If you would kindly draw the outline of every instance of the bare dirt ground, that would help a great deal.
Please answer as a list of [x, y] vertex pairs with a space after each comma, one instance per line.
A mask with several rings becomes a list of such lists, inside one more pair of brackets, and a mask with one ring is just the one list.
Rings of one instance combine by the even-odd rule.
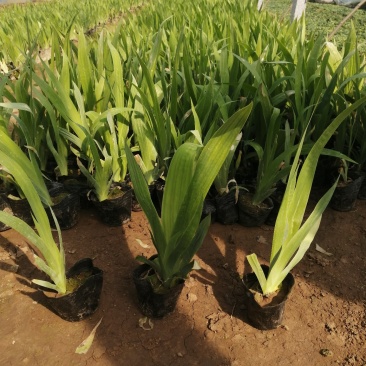
[[[0, 365], [12, 366], [29, 365], [51, 366], [134, 365], [174, 366], [205, 365], [213, 366], [290, 365], [300, 366], [337, 365], [366, 365], [366, 318], [365, 314], [366, 296], [365, 280], [366, 272], [366, 201], [358, 201], [354, 211], [342, 213], [328, 209], [324, 215], [320, 229], [312, 246], [305, 258], [294, 270], [296, 282], [286, 308], [283, 326], [273, 331], [259, 331], [247, 324], [245, 309], [242, 304], [243, 291], [240, 278], [249, 269], [244, 257], [254, 251], [263, 258], [268, 258], [273, 231], [273, 227], [245, 228], [238, 225], [225, 226], [214, 223], [197, 257], [202, 269], [194, 272], [186, 282], [175, 312], [160, 320], [152, 319], [153, 329], [145, 330], [139, 326], [140, 313], [131, 274], [137, 263], [134, 258], [139, 254], [149, 256], [154, 254], [145, 217], [142, 212], [132, 213], [132, 221], [122, 227], [110, 228], [99, 222], [93, 210], [83, 210], [77, 226], [63, 233], [67, 264], [71, 265], [79, 259], [86, 257], [95, 258], [95, 265], [104, 270], [104, 284], [99, 310], [89, 319], [76, 323], [65, 322], [42, 305], [40, 293], [30, 284], [30, 280], [42, 276], [29, 260], [31, 252], [24, 239], [11, 230], [1, 233], [0, 242]], [[101, 322], [90, 350], [84, 355], [75, 354], [76, 349], [102, 317]], [[315, 243], [333, 255], [328, 256], [315, 250]], [[143, 249], [136, 239], [141, 240], [151, 248]]]

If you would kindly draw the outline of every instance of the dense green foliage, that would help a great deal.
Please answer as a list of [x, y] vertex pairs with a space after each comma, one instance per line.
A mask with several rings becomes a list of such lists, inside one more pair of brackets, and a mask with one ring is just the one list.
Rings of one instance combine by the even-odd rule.
[[[135, 0], [105, 0], [101, 1], [95, 0], [82, 1], [74, 0], [53, 0], [49, 1], [21, 4], [17, 4], [4, 6], [0, 6], [0, 61], [11, 62], [18, 65], [20, 61], [24, 61], [24, 57], [34, 44], [39, 46], [42, 49], [46, 49], [51, 46], [53, 33], [58, 32], [63, 34], [67, 33], [70, 26], [75, 25], [79, 26], [85, 30], [95, 31], [98, 26], [102, 26], [107, 22], [133, 11], [140, 6], [141, 1]], [[75, 28], [72, 28], [71, 37], [76, 37]]]
[[167, 175], [160, 219], [154, 206], [149, 192], [148, 185], [130, 150], [126, 149], [132, 182], [138, 199], [150, 223], [152, 239], [158, 254], [157, 258], [153, 261], [140, 258], [144, 262], [150, 264], [155, 271], [153, 282], [157, 286], [159, 292], [163, 292], [173, 287], [186, 278], [187, 274], [191, 271], [194, 265], [193, 257], [202, 244], [210, 224], [210, 215], [201, 220], [204, 200], [234, 141], [246, 122], [253, 106], [249, 105], [234, 114], [224, 125], [220, 127], [205, 146], [195, 143], [188, 142], [180, 146], [173, 156], [169, 172]]
[[[265, 11], [257, 12], [256, 1], [224, 0], [178, 0], [173, 2], [158, 0], [137, 8], [126, 2], [122, 11], [129, 11], [114, 28], [106, 28], [89, 38], [85, 28], [99, 21], [97, 7], [90, 7], [91, 24], [81, 18], [68, 18], [55, 11], [60, 20], [44, 18], [38, 26], [39, 16], [27, 9], [28, 31], [15, 32], [19, 24], [13, 24], [6, 32], [16, 38], [0, 37], [2, 41], [0, 58], [20, 65], [18, 72], [3, 70], [0, 82], [0, 94], [4, 102], [23, 103], [30, 107], [15, 114], [11, 107], [0, 111], [0, 129], [16, 141], [24, 152], [32, 157], [44, 172], [51, 161], [57, 164], [56, 175], [68, 176], [68, 159], [75, 159], [100, 200], [107, 199], [110, 185], [123, 182], [131, 165], [127, 161], [126, 152], [133, 151], [147, 184], [160, 177], [168, 178], [176, 152], [186, 151], [187, 146], [198, 145], [205, 151], [236, 112], [251, 105], [251, 112], [240, 136], [238, 130], [231, 143], [236, 151], [229, 155], [228, 164], [220, 174], [220, 188], [237, 172], [241, 174], [240, 184], [254, 191], [253, 203], [258, 204], [271, 194], [279, 181], [286, 182], [302, 137], [301, 154], [306, 155], [333, 121], [342, 115], [344, 120], [322, 153], [351, 162], [358, 170], [366, 167], [366, 112], [364, 104], [366, 67], [365, 57], [357, 48], [359, 41], [355, 27], [349, 27], [345, 43], [327, 42], [325, 38], [308, 32], [307, 18], [290, 24], [287, 19], [280, 19]], [[50, 47], [48, 56], [40, 60], [36, 56], [39, 45]], [[78, 6], [71, 2], [62, 2], [61, 6], [70, 6], [74, 15]], [[351, 104], [356, 106], [352, 112], [344, 114]], [[76, 11], [81, 16], [88, 11]], [[231, 160], [236, 168], [230, 169]]]
[[[95, 163], [96, 149], [90, 150], [84, 142], [87, 136], [98, 143], [101, 161], [111, 161], [111, 175], [116, 182], [123, 180], [127, 171], [127, 163], [123, 152], [126, 138], [141, 155], [140, 164], [149, 182], [168, 170], [170, 158], [175, 150], [186, 141], [198, 140], [206, 144], [215, 130], [239, 108], [253, 101], [253, 111], [243, 132], [242, 141], [237, 148], [244, 154], [239, 170], [258, 165], [255, 202], [259, 202], [269, 195], [277, 181], [286, 178], [298, 142], [310, 122], [305, 142], [308, 149], [337, 114], [364, 94], [365, 59], [356, 49], [357, 39], [355, 28], [350, 29], [346, 43], [340, 49], [334, 44], [314, 35], [306, 36], [305, 21], [292, 23], [276, 21], [268, 12], [256, 12], [256, 2], [206, 0], [201, 2], [177, 1], [173, 5], [165, 1], [150, 2], [123, 18], [113, 32], [105, 30], [96, 38], [87, 38], [77, 25], [78, 35], [73, 39], [73, 26], [64, 34], [53, 31], [50, 59], [41, 64], [33, 58], [29, 58], [18, 79], [14, 81], [3, 80], [5, 98], [13, 102], [22, 102], [31, 105], [33, 115], [22, 111], [20, 117], [29, 126], [26, 133], [19, 129], [23, 142], [37, 150], [42, 170], [51, 154], [56, 161], [62, 176], [67, 174], [67, 157], [71, 152], [89, 163], [86, 168], [91, 172], [100, 164]], [[364, 111], [361, 107], [356, 113], [350, 116], [331, 147], [363, 164], [366, 158], [361, 138], [364, 134]], [[102, 174], [100, 179], [111, 179], [110, 174]], [[108, 187], [104, 182], [99, 182], [99, 186]]]

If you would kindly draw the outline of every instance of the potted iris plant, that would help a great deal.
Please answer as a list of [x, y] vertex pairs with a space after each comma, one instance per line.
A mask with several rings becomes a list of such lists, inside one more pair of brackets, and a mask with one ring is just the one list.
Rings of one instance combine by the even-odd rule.
[[358, 107], [366, 102], [366, 97], [354, 103], [336, 117], [314, 144], [306, 158], [300, 170], [300, 156], [305, 136], [305, 132], [301, 140], [294, 160], [291, 169], [283, 199], [275, 225], [269, 267], [260, 264], [255, 253], [248, 255], [247, 259], [254, 273], [247, 274], [243, 279], [246, 292], [244, 299], [246, 305], [249, 322], [257, 328], [262, 329], [273, 329], [281, 324], [283, 315], [285, 302], [294, 283], [294, 278], [290, 272], [301, 260], [310, 246], [319, 228], [323, 213], [331, 199], [338, 182], [339, 177], [319, 201], [307, 219], [303, 222], [318, 160], [325, 145], [345, 118]]
[[222, 125], [214, 134], [205, 146], [189, 142], [183, 143], [177, 150], [172, 159], [166, 179], [160, 218], [155, 208], [150, 195], [147, 182], [130, 149], [126, 149], [129, 170], [135, 194], [150, 224], [153, 243], [157, 251], [157, 255], [149, 259], [142, 256], [136, 258], [144, 264], [134, 271], [134, 281], [137, 289], [139, 302], [143, 313], [148, 316], [155, 317], [161, 317], [174, 310], [177, 299], [183, 287], [183, 283], [194, 267], [193, 257], [200, 247], [205, 237], [210, 224], [210, 214], [201, 221], [202, 210], [205, 197], [227, 156], [234, 142], [244, 125], [251, 111], [251, 104], [237, 112]]
[[[0, 221], [11, 227], [24, 236], [27, 241], [36, 252], [33, 257], [34, 264], [48, 276], [50, 280], [35, 279], [31, 281], [41, 287], [48, 306], [63, 319], [71, 321], [81, 320], [90, 315], [98, 308], [103, 278], [102, 271], [94, 266], [91, 259], [87, 258], [78, 262], [67, 272], [65, 266], [65, 258], [60, 227], [50, 204], [49, 196], [45, 192], [43, 185], [33, 178], [40, 174], [40, 170], [35, 168], [25, 154], [19, 155], [19, 147], [8, 136], [6, 132], [0, 129], [0, 167], [6, 169], [13, 177], [15, 182], [19, 186], [28, 202], [32, 212], [33, 222], [35, 229], [21, 219], [5, 211], [0, 211]], [[53, 236], [49, 217], [44, 206], [48, 207], [58, 233], [58, 245]]]

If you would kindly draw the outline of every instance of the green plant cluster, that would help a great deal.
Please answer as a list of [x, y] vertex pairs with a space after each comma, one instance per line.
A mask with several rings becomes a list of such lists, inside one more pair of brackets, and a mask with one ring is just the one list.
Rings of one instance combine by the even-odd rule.
[[[307, 35], [305, 22], [293, 23], [277, 21], [267, 12], [258, 13], [251, 2], [208, 0], [199, 3], [178, 1], [173, 6], [164, 1], [149, 3], [122, 20], [113, 32], [103, 31], [98, 38], [89, 39], [80, 29], [76, 42], [71, 40], [72, 27], [64, 34], [53, 32], [50, 60], [41, 65], [30, 60], [17, 81], [9, 84], [13, 91], [5, 96], [10, 100], [27, 103], [38, 109], [34, 114], [42, 117], [43, 131], [33, 129], [33, 145], [39, 154], [52, 150], [62, 174], [66, 174], [66, 155], [72, 138], [72, 150], [87, 160], [86, 169], [93, 170], [92, 150], [85, 152], [86, 136], [106, 147], [102, 152], [102, 165], [97, 164], [96, 170], [111, 161], [111, 173], [118, 182], [126, 175], [126, 162], [122, 152], [126, 138], [141, 154], [140, 164], [149, 183], [168, 169], [171, 154], [185, 141], [196, 140], [205, 143], [219, 126], [239, 108], [253, 101], [253, 111], [243, 133], [238, 149], [242, 152], [241, 167], [258, 166], [255, 203], [262, 201], [277, 181], [286, 177], [290, 168], [290, 161], [300, 137], [310, 122], [304, 147], [309, 149], [334, 117], [365, 93], [365, 58], [357, 49], [358, 41], [354, 27], [350, 28], [347, 40], [341, 49], [321, 36]], [[342, 126], [330, 147], [352, 158], [362, 166], [366, 158], [362, 142], [364, 138], [364, 111], [361, 107]], [[47, 157], [41, 159], [42, 169]], [[244, 14], [237, 18], [232, 14]], [[22, 112], [22, 118], [30, 119]], [[262, 177], [274, 177], [268, 181]]]
[[[355, 164], [358, 169], [366, 168], [366, 112], [364, 104], [366, 67], [365, 58], [357, 48], [358, 41], [355, 28], [351, 27], [342, 48], [313, 33], [307, 35], [305, 19], [291, 24], [265, 11], [257, 12], [255, 1], [223, 0], [179, 0], [172, 2], [160, 0], [145, 4], [121, 19], [119, 24], [112, 30], [105, 29], [93, 38], [85, 35], [82, 21], [73, 18], [57, 29], [52, 25], [45, 33], [50, 47], [49, 57], [39, 60], [30, 51], [17, 75], [9, 71], [1, 75], [0, 92], [4, 102], [0, 117], [0, 129], [13, 139], [42, 171], [47, 171], [50, 161], [55, 162], [57, 176], [68, 176], [70, 156], [75, 159], [81, 172], [100, 201], [107, 199], [112, 184], [124, 182], [131, 166], [131, 149], [147, 183], [152, 183], [160, 177], [168, 178], [170, 169], [175, 169], [174, 155], [191, 147], [196, 162], [201, 148], [206, 152], [234, 115], [250, 105], [251, 111], [244, 126], [232, 139], [232, 152], [225, 151], [223, 166], [217, 174], [220, 178], [219, 190], [238, 172], [244, 177], [242, 185], [255, 185], [254, 204], [258, 204], [271, 194], [279, 181], [287, 182], [296, 152], [306, 155], [322, 136], [324, 132], [340, 114], [344, 120], [321, 153]], [[40, 38], [29, 30], [23, 49], [37, 50]], [[8, 44], [1, 48], [4, 57], [12, 57]], [[15, 113], [19, 102], [28, 106]], [[196, 166], [191, 166], [191, 177]]]
[[[143, 2], [136, 0], [109, 0], [103, 1], [89, 0], [82, 2], [75, 0], [54, 0], [50, 1], [45, 1], [5, 5], [0, 7], [0, 61], [7, 63], [11, 62], [16, 66], [23, 62], [29, 52], [29, 41], [36, 41], [39, 46], [39, 50], [44, 50], [50, 47], [52, 43], [53, 32], [58, 32], [65, 33], [71, 25], [82, 27], [84, 31], [92, 34], [100, 27], [118, 17], [126, 16], [140, 7]], [[69, 36], [76, 37], [76, 28], [74, 27]]]

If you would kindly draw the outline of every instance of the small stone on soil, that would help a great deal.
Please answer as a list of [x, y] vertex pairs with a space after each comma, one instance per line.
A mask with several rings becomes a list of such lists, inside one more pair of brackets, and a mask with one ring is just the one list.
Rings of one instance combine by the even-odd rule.
[[192, 303], [197, 301], [198, 298], [196, 297], [198, 296], [193, 293], [188, 293], [187, 296], [187, 300]]
[[267, 244], [267, 242], [266, 238], [261, 235], [260, 235], [256, 237], [256, 241], [261, 244]]
[[333, 352], [331, 350], [327, 349], [321, 349], [320, 352], [321, 355], [325, 357], [329, 357], [333, 356]]
[[336, 327], [335, 323], [331, 322], [325, 324], [325, 329], [329, 332], [335, 331]]
[[214, 338], [215, 337], [215, 333], [209, 330], [205, 330], [204, 334], [204, 338], [208, 340], [210, 340]]

